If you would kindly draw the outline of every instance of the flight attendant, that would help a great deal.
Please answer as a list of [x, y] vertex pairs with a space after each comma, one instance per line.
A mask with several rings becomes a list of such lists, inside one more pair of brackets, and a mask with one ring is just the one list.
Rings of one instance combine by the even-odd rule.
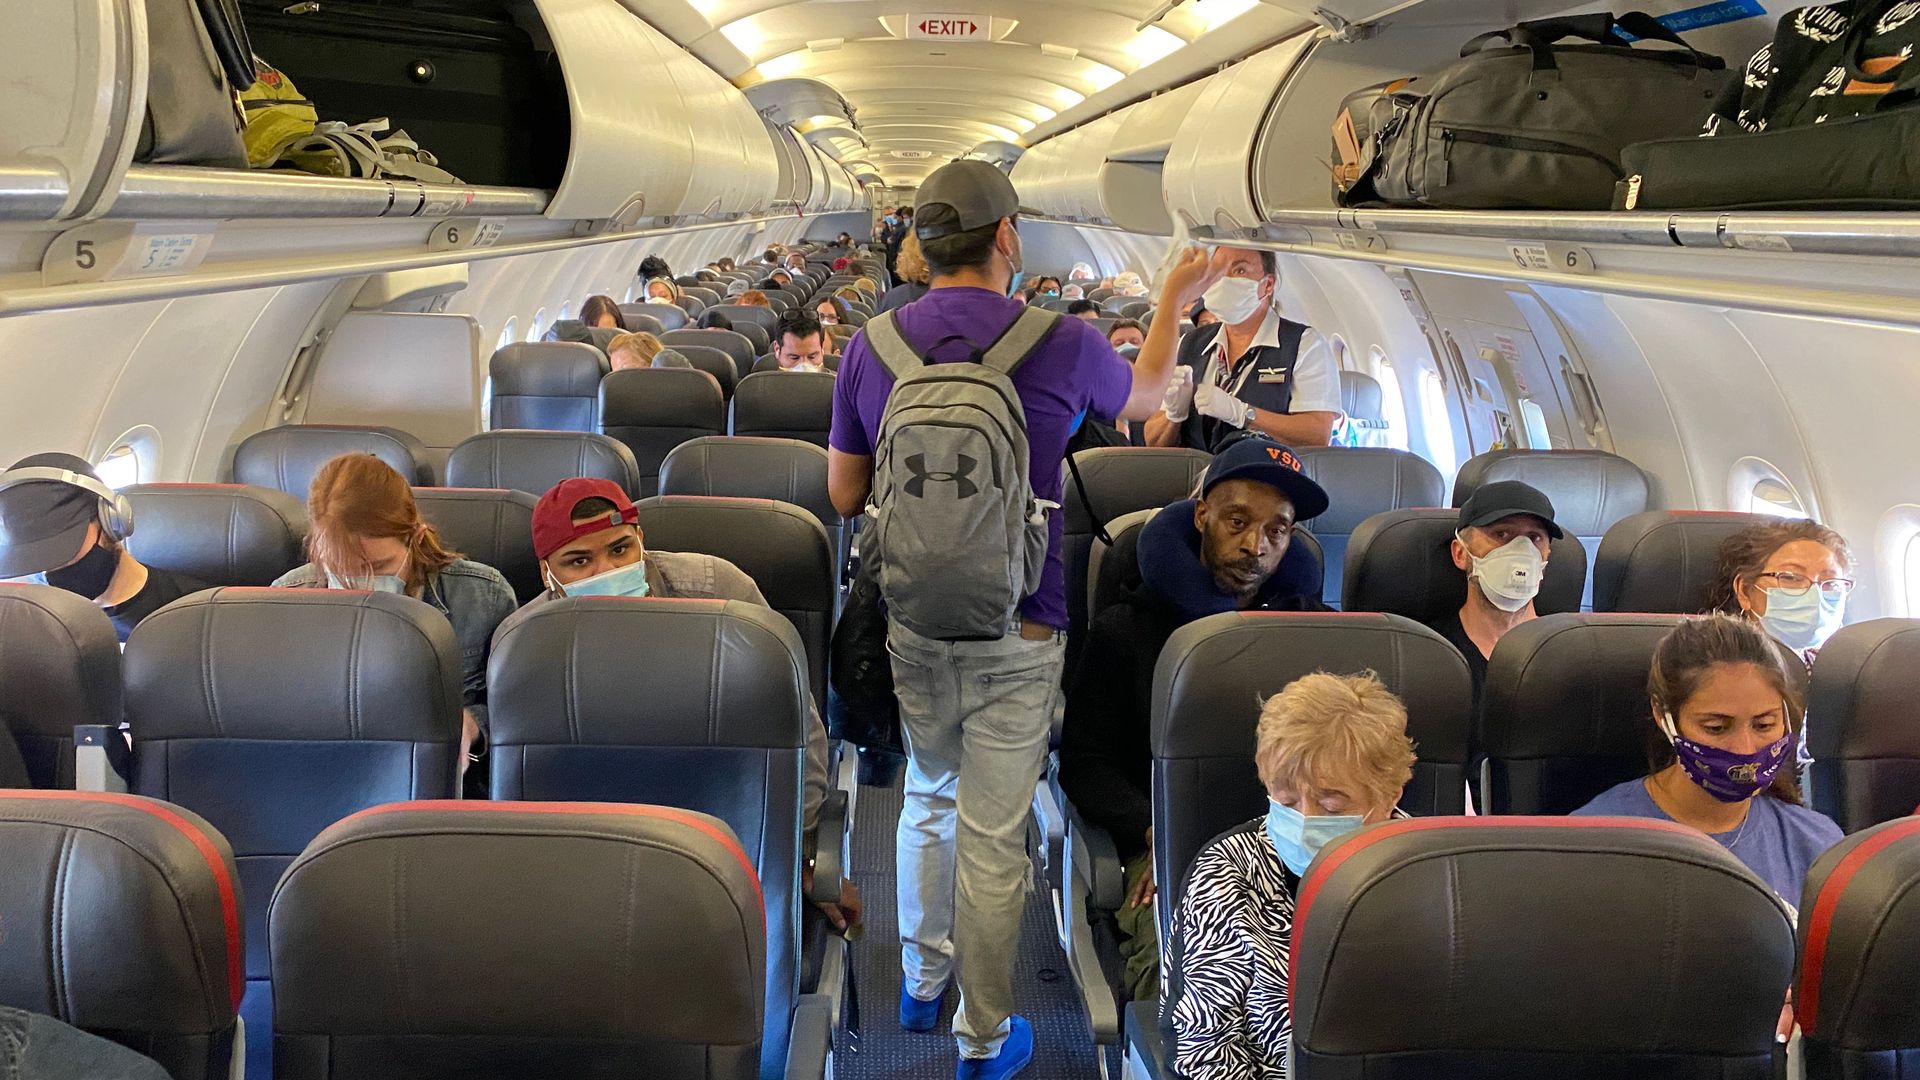
[[[1274, 300], [1278, 277], [1274, 254], [1246, 248], [1221, 247], [1214, 252], [1203, 300], [1206, 309], [1220, 318], [1217, 326], [1196, 328], [1178, 343], [1178, 362], [1160, 413], [1146, 422], [1146, 442], [1152, 446], [1185, 446], [1214, 452], [1229, 436], [1250, 427], [1294, 447], [1328, 445], [1342, 414], [1338, 371], [1326, 340], [1315, 329], [1281, 317]], [[1167, 345], [1150, 334], [1142, 351]]]

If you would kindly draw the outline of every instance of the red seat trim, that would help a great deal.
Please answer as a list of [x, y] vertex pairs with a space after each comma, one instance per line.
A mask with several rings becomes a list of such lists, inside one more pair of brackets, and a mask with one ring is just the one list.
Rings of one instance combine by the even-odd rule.
[[1796, 1015], [1803, 1029], [1809, 1032], [1815, 1031], [1829, 937], [1836, 911], [1849, 884], [1866, 863], [1881, 850], [1920, 831], [1920, 818], [1909, 818], [1865, 839], [1841, 858], [1822, 883], [1807, 918], [1807, 935], [1795, 1005]]

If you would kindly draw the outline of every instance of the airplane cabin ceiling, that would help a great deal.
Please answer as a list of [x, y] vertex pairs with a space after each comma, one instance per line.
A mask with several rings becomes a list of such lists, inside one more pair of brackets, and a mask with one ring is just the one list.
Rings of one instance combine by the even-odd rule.
[[[834, 88], [852, 107], [864, 146], [822, 121], [819, 141], [838, 155], [871, 161], [890, 187], [911, 187], [933, 169], [987, 141], [1018, 143], [1036, 126], [1260, 6], [1261, 0], [1182, 0], [1143, 30], [1139, 24], [1168, 6], [1164, 0], [1077, 0], [1053, 3], [930, 0], [913, 4], [867, 0], [626, 0], [661, 26], [744, 88], [779, 79], [816, 79]], [[933, 16], [968, 20], [981, 40], [936, 40], [919, 37], [912, 26]], [[693, 12], [706, 27], [694, 27]]]

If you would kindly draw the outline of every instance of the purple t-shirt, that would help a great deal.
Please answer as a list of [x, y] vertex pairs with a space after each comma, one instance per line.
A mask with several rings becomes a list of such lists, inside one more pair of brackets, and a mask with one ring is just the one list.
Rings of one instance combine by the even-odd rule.
[[[1132, 388], [1132, 369], [1091, 323], [1065, 316], [1012, 376], [1026, 416], [1030, 455], [1030, 483], [1037, 498], [1062, 502], [1061, 470], [1067, 443], [1085, 414], [1111, 420], [1124, 409]], [[937, 288], [894, 313], [903, 338], [919, 352], [948, 337], [959, 337], [933, 350], [932, 362], [965, 360], [997, 339], [1025, 309], [1020, 303], [982, 288]], [[894, 378], [868, 349], [863, 331], [852, 339], [844, 353], [836, 382], [829, 445], [845, 454], [871, 456]], [[1039, 588], [1020, 605], [1024, 617], [1062, 630], [1068, 626], [1062, 550], [1064, 516], [1057, 510], [1051, 514], [1048, 558]]]

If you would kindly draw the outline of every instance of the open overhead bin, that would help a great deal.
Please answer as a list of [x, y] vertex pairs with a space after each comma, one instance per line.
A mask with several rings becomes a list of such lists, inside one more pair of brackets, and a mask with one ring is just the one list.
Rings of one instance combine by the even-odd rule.
[[809, 201], [812, 175], [805, 159], [801, 143], [790, 129], [764, 116], [762, 120], [772, 147], [778, 171], [773, 195], [768, 205], [769, 210], [792, 210], [806, 205]]
[[1163, 170], [1175, 137], [1208, 83], [1201, 79], [1151, 98], [1126, 109], [1100, 172], [1101, 199], [1107, 217], [1115, 226], [1130, 232], [1158, 235], [1172, 234], [1174, 222], [1166, 207]]
[[1285, 40], [1210, 78], [1188, 110], [1199, 121], [1180, 125], [1164, 161], [1163, 183], [1167, 207], [1174, 219], [1221, 238], [1245, 237], [1262, 221], [1252, 180], [1268, 154], [1281, 154], [1313, 160], [1324, 154], [1323, 142], [1284, 146], [1270, 145], [1261, 137], [1288, 77], [1318, 37], [1310, 33]]

